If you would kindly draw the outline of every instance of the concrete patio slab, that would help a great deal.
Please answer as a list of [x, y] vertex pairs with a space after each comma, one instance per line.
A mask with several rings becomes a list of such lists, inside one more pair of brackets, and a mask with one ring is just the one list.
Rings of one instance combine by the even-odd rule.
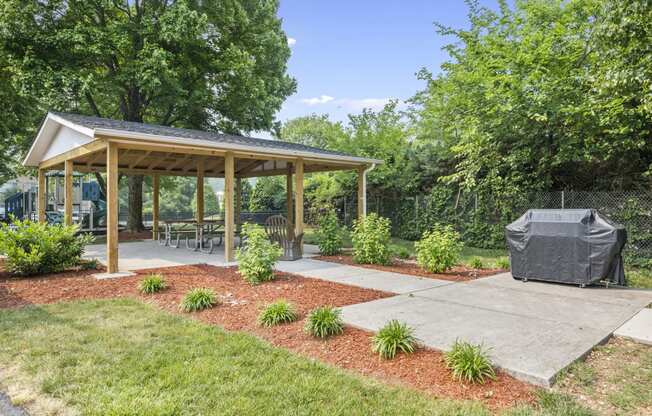
[[614, 332], [614, 335], [628, 338], [641, 343], [652, 345], [652, 309], [646, 308], [639, 312], [633, 317]]
[[[513, 280], [508, 273], [470, 282], [447, 284], [361, 304], [343, 307], [343, 318], [347, 324], [369, 330], [376, 331], [391, 319], [398, 319], [415, 328], [415, 334], [426, 346], [445, 351], [458, 339], [484, 344], [488, 348], [495, 364], [519, 379], [543, 386], [550, 386], [560, 371], [589, 352], [594, 346], [608, 339], [615, 330], [652, 301], [652, 291], [609, 289], [583, 289], [560, 285], [552, 285], [544, 288], [545, 283], [525, 284]], [[511, 281], [521, 285], [515, 287]], [[586, 292], [581, 295], [576, 290]]]

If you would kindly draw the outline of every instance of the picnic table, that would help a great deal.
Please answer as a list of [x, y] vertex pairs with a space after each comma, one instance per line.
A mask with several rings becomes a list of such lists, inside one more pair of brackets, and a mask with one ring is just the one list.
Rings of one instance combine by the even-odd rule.
[[[180, 241], [184, 236], [186, 248], [193, 251], [200, 251], [208, 253], [212, 253], [216, 244], [218, 246], [222, 244], [224, 233], [224, 220], [205, 220], [201, 221], [193, 220], [168, 220], [163, 222], [163, 232], [159, 234], [159, 244], [176, 248], [180, 247]], [[215, 245], [215, 239], [219, 240]]]

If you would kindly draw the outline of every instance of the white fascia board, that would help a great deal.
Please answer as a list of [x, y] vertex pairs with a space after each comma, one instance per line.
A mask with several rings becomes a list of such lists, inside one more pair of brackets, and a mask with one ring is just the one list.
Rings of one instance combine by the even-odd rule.
[[189, 145], [199, 145], [224, 150], [228, 150], [266, 154], [270, 156], [279, 155], [283, 156], [313, 158], [336, 162], [343, 162], [367, 164], [383, 164], [382, 160], [373, 159], [350, 156], [330, 155], [314, 152], [288, 150], [286, 149], [275, 149], [271, 151], [267, 149], [254, 146], [241, 145], [230, 143], [217, 142], [199, 139], [189, 139], [180, 137], [156, 135], [152, 134], [131, 132], [122, 130], [106, 129], [95, 129], [95, 136], [109, 136], [119, 138], [138, 139], [144, 141], [158, 141], [167, 143]]

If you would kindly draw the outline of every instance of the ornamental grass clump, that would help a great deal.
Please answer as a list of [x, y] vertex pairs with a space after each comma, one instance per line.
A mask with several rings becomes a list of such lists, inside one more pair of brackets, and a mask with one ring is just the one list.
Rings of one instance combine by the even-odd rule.
[[389, 248], [390, 236], [390, 223], [389, 219], [381, 217], [373, 212], [365, 217], [356, 221], [354, 225], [352, 233], [353, 253], [353, 258], [356, 263], [365, 264], [378, 264], [385, 265], [390, 263], [391, 253]]
[[425, 232], [421, 240], [415, 243], [415, 247], [417, 255], [417, 263], [426, 270], [433, 273], [441, 273], [451, 268], [457, 263], [463, 246], [459, 234], [449, 225], [444, 226], [440, 225], [435, 225], [432, 230]]
[[343, 245], [343, 241], [337, 217], [333, 210], [328, 210], [320, 216], [318, 223], [318, 228], [316, 233], [317, 243], [321, 254], [327, 256], [339, 254], [341, 252]]
[[167, 287], [163, 275], [159, 274], [150, 274], [142, 280], [139, 284], [139, 290], [144, 294], [152, 294], [163, 290]]
[[195, 288], [187, 292], [183, 298], [179, 308], [185, 312], [193, 312], [203, 310], [212, 307], [218, 303], [217, 297], [212, 289], [206, 288]]
[[266, 233], [263, 228], [255, 224], [249, 224], [245, 223], [242, 228], [242, 235], [246, 242], [245, 247], [237, 249], [236, 258], [239, 264], [239, 272], [242, 276], [244, 280], [253, 285], [272, 280], [274, 279], [273, 267], [282, 254], [282, 249], [277, 243], [270, 241]]
[[470, 267], [473, 269], [482, 269], [484, 268], [484, 264], [482, 260], [478, 257], [473, 257], [469, 263], [469, 267]]
[[372, 337], [372, 351], [378, 353], [382, 358], [389, 359], [394, 358], [397, 352], [401, 351], [405, 353], [413, 353], [417, 340], [414, 334], [414, 329], [410, 327], [406, 324], [402, 323], [397, 320], [391, 320]]
[[496, 267], [499, 269], [505, 270], [509, 270], [510, 268], [510, 262], [508, 257], [502, 257], [496, 260]]
[[93, 241], [93, 237], [88, 234], [78, 234], [79, 229], [77, 225], [55, 225], [35, 222], [15, 220], [12, 225], [6, 224], [0, 224], [0, 252], [6, 255], [4, 266], [6, 270], [14, 274], [24, 276], [58, 272], [82, 265], [82, 257], [85, 246]]
[[445, 354], [445, 360], [447, 365], [452, 372], [455, 379], [468, 382], [482, 384], [488, 379], [494, 380], [496, 377], [495, 371], [488, 356], [488, 352], [480, 345], [474, 345], [467, 342], [456, 340], [451, 350]]
[[298, 315], [293, 305], [284, 300], [279, 300], [267, 305], [261, 312], [257, 320], [261, 326], [270, 327], [282, 324], [297, 321]]
[[306, 332], [315, 337], [322, 338], [326, 338], [330, 336], [343, 333], [344, 328], [342, 319], [341, 318], [341, 309], [328, 306], [323, 306], [315, 309], [310, 312], [306, 320], [305, 329]]

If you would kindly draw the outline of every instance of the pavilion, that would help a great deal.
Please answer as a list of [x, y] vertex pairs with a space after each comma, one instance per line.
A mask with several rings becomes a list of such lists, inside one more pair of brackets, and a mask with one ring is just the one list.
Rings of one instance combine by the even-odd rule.
[[235, 255], [235, 226], [240, 217], [240, 184], [242, 178], [278, 175], [285, 175], [287, 179], [288, 219], [297, 235], [303, 232], [304, 224], [303, 182], [305, 173], [341, 170], [356, 170], [358, 174], [358, 217], [364, 216], [366, 211], [366, 173], [380, 161], [288, 142], [116, 120], [66, 113], [48, 112], [24, 161], [23, 166], [38, 168], [38, 220], [45, 222], [45, 175], [48, 170], [65, 170], [64, 222], [72, 225], [72, 187], [73, 173], [106, 172], [107, 232], [107, 272], [118, 273], [118, 173], [152, 175], [153, 191], [153, 238], [157, 237], [159, 230], [159, 176], [164, 175], [197, 177], [197, 199], [196, 220], [201, 223], [204, 218], [203, 182], [205, 177], [217, 177], [225, 179], [224, 202], [224, 246], [226, 262], [233, 262]]

